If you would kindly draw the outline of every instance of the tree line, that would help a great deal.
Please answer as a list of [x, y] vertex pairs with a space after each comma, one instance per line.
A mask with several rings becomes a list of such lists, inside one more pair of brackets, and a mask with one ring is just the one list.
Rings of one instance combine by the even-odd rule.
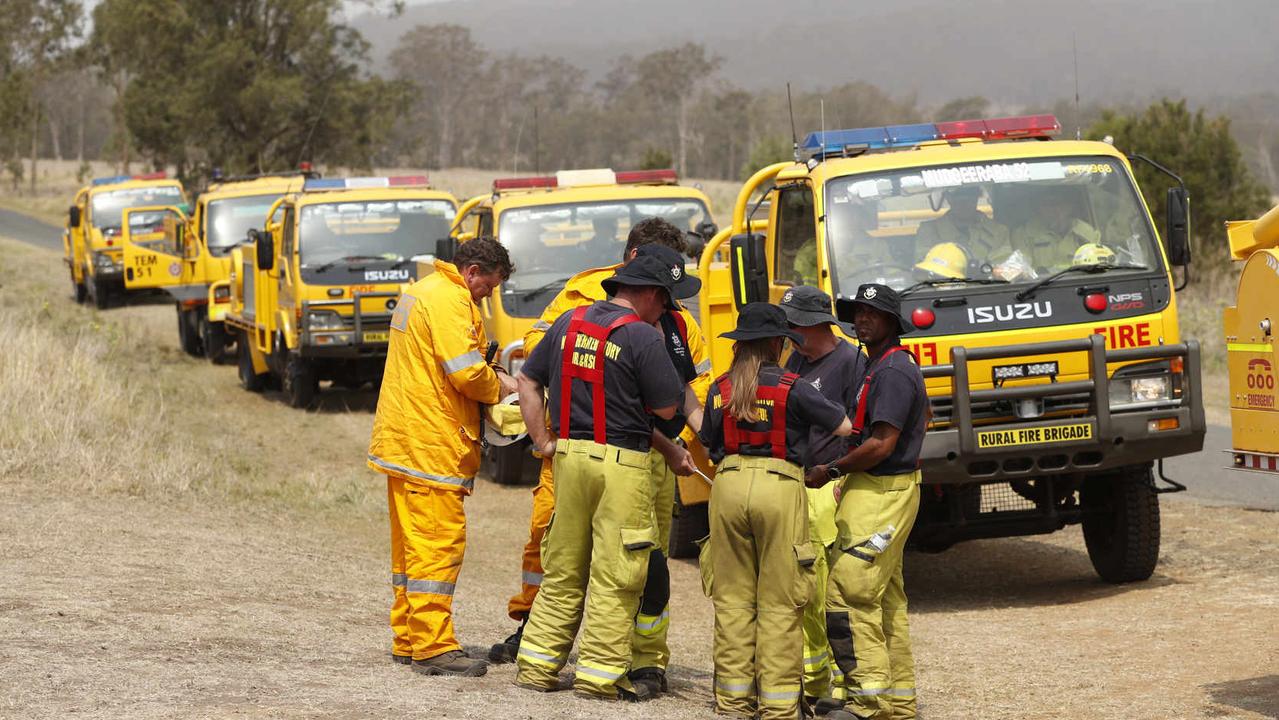
[[[491, 52], [459, 25], [420, 25], [403, 32], [382, 73], [371, 72], [368, 43], [342, 19], [342, 0], [101, 0], [87, 16], [81, 0], [6, 0], [0, 10], [0, 155], [15, 187], [22, 179], [24, 156], [35, 168], [40, 157], [113, 160], [119, 167], [174, 167], [185, 180], [206, 177], [215, 168], [234, 173], [288, 169], [303, 161], [333, 166], [474, 167], [524, 173], [579, 167], [675, 168], [685, 177], [738, 179], [760, 166], [791, 157], [792, 125], [801, 136], [808, 130], [961, 119], [1019, 112], [1052, 111], [1062, 120], [1066, 136], [1111, 137], [1123, 150], [1143, 152], [1182, 172], [1195, 200], [1197, 227], [1219, 235], [1220, 220], [1254, 215], [1265, 207], [1279, 161], [1279, 103], [1260, 98], [1235, 105], [1253, 164], [1246, 162], [1228, 117], [1208, 115], [1180, 101], [1161, 101], [1147, 108], [1119, 109], [1065, 102], [1042, 108], [1003, 108], [982, 97], [960, 97], [935, 108], [859, 80], [828, 88], [746, 90], [727, 83], [718, 73], [723, 60], [703, 45], [688, 43], [619, 58], [593, 74], [560, 58]], [[1153, 209], [1160, 211], [1166, 181], [1137, 168]], [[366, 0], [365, 4], [397, 13], [397, 1]]]

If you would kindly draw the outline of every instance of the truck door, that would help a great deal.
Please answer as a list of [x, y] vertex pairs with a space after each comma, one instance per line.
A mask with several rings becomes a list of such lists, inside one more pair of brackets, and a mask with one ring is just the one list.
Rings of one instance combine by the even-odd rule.
[[819, 272], [815, 207], [813, 191], [807, 183], [797, 182], [779, 187], [772, 211], [773, 215], [770, 255], [770, 301], [777, 303], [788, 288], [798, 285], [823, 286]]
[[194, 264], [185, 261], [184, 253], [187, 243], [187, 216], [179, 209], [172, 206], [153, 206], [127, 209], [123, 212], [122, 231], [126, 289], [136, 289], [168, 287], [190, 283]]

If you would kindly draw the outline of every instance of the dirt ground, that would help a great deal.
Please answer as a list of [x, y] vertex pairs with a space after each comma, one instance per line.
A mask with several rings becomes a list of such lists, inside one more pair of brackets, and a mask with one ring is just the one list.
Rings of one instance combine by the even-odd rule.
[[[424, 678], [389, 662], [387, 541], [381, 479], [362, 465], [371, 420], [372, 392], [330, 393], [319, 412], [290, 411], [275, 394], [252, 395], [238, 388], [232, 366], [213, 367], [177, 353], [171, 305], [138, 303], [100, 313], [71, 306], [54, 255], [5, 248], [0, 270], [0, 338], [31, 337], [48, 353], [43, 379], [20, 375], [16, 358], [31, 348], [7, 346], [0, 355], [0, 396], [27, 398], [0, 426], [0, 718], [91, 717], [382, 717], [411, 714], [436, 717], [564, 718], [629, 717], [710, 718], [711, 612], [692, 563], [674, 563], [672, 695], [642, 706], [607, 706], [561, 694], [541, 695], [515, 689], [511, 666], [495, 667], [481, 680]], [[938, 555], [908, 554], [907, 566], [922, 718], [1279, 718], [1279, 514], [1206, 506], [1179, 500], [1164, 502], [1163, 556], [1155, 577], [1144, 583], [1112, 587], [1095, 578], [1077, 528], [1044, 537], [970, 542]], [[528, 517], [529, 491], [481, 481], [468, 503], [469, 545], [455, 605], [462, 642], [481, 650], [514, 630], [504, 604], [518, 583], [519, 555]], [[107, 373], [93, 383], [119, 382], [136, 425], [88, 402], [66, 447], [50, 440], [31, 448], [43, 407], [59, 407], [60, 348], [79, 354], [84, 333], [64, 329], [77, 322], [110, 339], [94, 357]], [[29, 310], [33, 335], [11, 335], [6, 323]], [[33, 307], [14, 292], [46, 291]]]

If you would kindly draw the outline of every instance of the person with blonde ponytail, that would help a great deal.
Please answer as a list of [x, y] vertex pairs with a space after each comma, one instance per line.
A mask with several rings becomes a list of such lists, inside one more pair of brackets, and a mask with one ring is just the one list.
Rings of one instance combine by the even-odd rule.
[[803, 665], [802, 609], [812, 593], [814, 553], [809, 542], [807, 503], [802, 465], [812, 429], [847, 437], [853, 426], [843, 409], [793, 373], [784, 372], [778, 364], [786, 337], [800, 345], [803, 337], [788, 328], [786, 315], [779, 307], [766, 303], [750, 303], [741, 308], [736, 329], [721, 336], [736, 341], [730, 370], [713, 384], [706, 401], [700, 438], [718, 468], [709, 506], [711, 534], [705, 559], [713, 576], [708, 589], [715, 607], [714, 658], [716, 708], [722, 714], [766, 720], [799, 717]]

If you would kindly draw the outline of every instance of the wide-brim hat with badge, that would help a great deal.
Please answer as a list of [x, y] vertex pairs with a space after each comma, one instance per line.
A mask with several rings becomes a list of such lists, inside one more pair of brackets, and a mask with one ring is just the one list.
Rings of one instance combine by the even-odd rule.
[[672, 295], [675, 299], [680, 300], [692, 297], [698, 294], [701, 288], [701, 280], [687, 272], [684, 256], [676, 250], [658, 243], [649, 243], [636, 248], [636, 257], [655, 257], [669, 268], [674, 279], [674, 284], [670, 289]]
[[685, 276], [682, 263], [672, 267], [653, 255], [637, 256], [617, 270], [615, 274], [601, 282], [601, 286], [610, 297], [615, 296], [622, 286], [645, 287], [660, 287], [666, 290], [666, 307], [673, 309], [677, 308], [674, 298], [674, 287]]
[[916, 328], [902, 316], [900, 299], [896, 291], [885, 285], [874, 283], [859, 285], [856, 295], [851, 301], [854, 305], [859, 304], [868, 306], [887, 313], [895, 317], [899, 324], [900, 334], [905, 334], [911, 332]]
[[736, 329], [719, 335], [723, 338], [740, 341], [785, 337], [801, 345], [803, 344], [803, 336], [789, 328], [786, 314], [780, 307], [764, 302], [754, 302], [743, 305], [738, 315]]
[[527, 429], [518, 404], [518, 393], [511, 393], [495, 404], [484, 407], [484, 430], [486, 442], [491, 446], [503, 447], [515, 443], [527, 435]]
[[802, 327], [811, 327], [823, 324], [831, 324], [852, 338], [856, 334], [851, 325], [839, 321], [833, 314], [831, 297], [816, 287], [808, 286], [798, 286], [787, 290], [782, 297], [780, 306], [790, 324]]

